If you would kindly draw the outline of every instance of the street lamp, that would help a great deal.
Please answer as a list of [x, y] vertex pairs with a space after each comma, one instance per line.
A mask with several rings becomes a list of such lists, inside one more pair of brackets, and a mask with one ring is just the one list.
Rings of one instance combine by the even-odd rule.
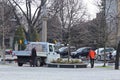
[[2, 39], [2, 43], [3, 55], [2, 53], [3, 59], [3, 64], [5, 64], [5, 44], [4, 40], [5, 38], [4, 25], [4, 6], [5, 8], [4, 4], [4, 0], [2, 0], [1, 13], [2, 23], [1, 27], [2, 26], [3, 33], [1, 34], [3, 35]]

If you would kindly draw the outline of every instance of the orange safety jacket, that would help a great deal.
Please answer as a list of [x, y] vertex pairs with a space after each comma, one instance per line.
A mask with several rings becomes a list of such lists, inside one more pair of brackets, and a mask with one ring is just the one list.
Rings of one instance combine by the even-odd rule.
[[89, 57], [93, 59], [94, 59], [96, 54], [95, 51], [91, 50], [89, 52]]

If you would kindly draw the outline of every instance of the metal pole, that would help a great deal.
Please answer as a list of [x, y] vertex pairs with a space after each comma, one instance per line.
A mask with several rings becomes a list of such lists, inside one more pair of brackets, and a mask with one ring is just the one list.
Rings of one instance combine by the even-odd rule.
[[119, 68], [119, 59], [120, 47], [120, 40], [117, 48], [117, 51], [115, 63], [115, 69], [118, 70]]
[[103, 0], [102, 4], [103, 8], [103, 15], [102, 13], [103, 17], [103, 25], [104, 37], [104, 62], [103, 67], [107, 66], [106, 65], [106, 55], [105, 51], [106, 43], [106, 0]]
[[[120, 36], [119, 35], [119, 15], [117, 17], [116, 24], [116, 29], [117, 27], [116, 31], [117, 29], [116, 33], [116, 45], [117, 49], [115, 62], [115, 69], [118, 70], [119, 68], [119, 58], [120, 54], [119, 56], [120, 50], [120, 40], [119, 43], [118, 42], [118, 40]], [[116, 1], [117, 5], [117, 10], [119, 14], [119, 12], [119, 0]], [[117, 42], [118, 44], [117, 46]]]
[[2, 6], [1, 10], [2, 18], [2, 24], [3, 36], [2, 44], [3, 54], [3, 64], [5, 64], [5, 43], [4, 41], [5, 37], [4, 39], [5, 35], [4, 29], [5, 31], [4, 26], [4, 11], [5, 5], [4, 4], [4, 0], [2, 0]]

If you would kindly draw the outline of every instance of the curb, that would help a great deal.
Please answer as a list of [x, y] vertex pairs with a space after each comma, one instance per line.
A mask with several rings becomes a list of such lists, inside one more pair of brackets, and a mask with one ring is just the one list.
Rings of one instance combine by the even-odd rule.
[[87, 64], [66, 64], [54, 63], [47, 63], [47, 67], [60, 68], [87, 68]]

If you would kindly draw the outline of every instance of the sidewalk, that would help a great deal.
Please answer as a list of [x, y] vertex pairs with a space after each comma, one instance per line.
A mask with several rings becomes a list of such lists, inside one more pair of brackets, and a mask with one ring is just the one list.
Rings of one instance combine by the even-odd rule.
[[95, 63], [95, 67], [94, 68], [90, 68], [90, 64], [88, 64], [88, 68], [56, 68], [40, 67], [29, 67], [29, 65], [25, 65], [22, 67], [18, 67], [17, 64], [6, 64], [4, 65], [0, 64], [0, 80], [120, 80], [120, 70], [116, 70], [115, 71], [114, 66], [112, 66], [102, 67], [103, 64], [101, 63], [99, 64]]

